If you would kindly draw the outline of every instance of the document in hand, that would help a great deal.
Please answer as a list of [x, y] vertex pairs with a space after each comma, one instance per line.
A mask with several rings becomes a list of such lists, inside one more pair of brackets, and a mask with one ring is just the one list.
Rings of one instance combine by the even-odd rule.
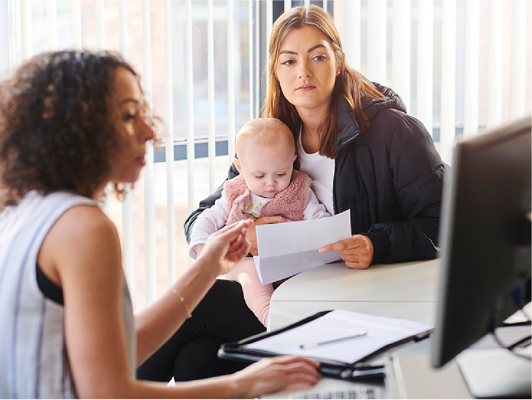
[[258, 256], [254, 257], [255, 265], [260, 279], [263, 285], [277, 281], [316, 267], [341, 259], [340, 253], [336, 251], [319, 254], [318, 249], [323, 246], [347, 239], [351, 236], [350, 215], [350, 209], [332, 217], [313, 220], [299, 221], [258, 226], [256, 230], [257, 238]]
[[335, 361], [352, 364], [392, 344], [427, 333], [434, 327], [428, 325], [404, 319], [382, 317], [343, 310], [333, 310], [302, 324], [296, 324], [290, 329], [283, 329], [276, 333], [265, 334], [263, 338], [258, 337], [245, 345], [246, 351], [259, 351], [268, 354], [279, 354], [302, 355], [319, 359]]

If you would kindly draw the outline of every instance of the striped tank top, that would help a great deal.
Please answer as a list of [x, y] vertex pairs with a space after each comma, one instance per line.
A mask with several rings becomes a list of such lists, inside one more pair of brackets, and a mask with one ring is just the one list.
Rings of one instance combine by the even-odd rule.
[[[36, 269], [38, 252], [45, 237], [50, 229], [62, 214], [70, 208], [79, 205], [88, 205], [97, 206], [96, 201], [70, 193], [58, 192], [43, 197], [34, 191], [28, 193], [18, 205], [6, 208], [0, 215], [0, 398], [77, 398], [73, 382], [65, 345], [64, 330], [64, 307], [44, 296], [38, 286]], [[123, 311], [127, 335], [131, 377], [135, 376], [135, 335], [131, 300], [124, 278]]]

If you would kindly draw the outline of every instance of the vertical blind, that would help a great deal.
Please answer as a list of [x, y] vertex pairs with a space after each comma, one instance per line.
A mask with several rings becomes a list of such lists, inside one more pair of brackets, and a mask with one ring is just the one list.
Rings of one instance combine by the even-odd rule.
[[[134, 66], [142, 69], [142, 85], [149, 102], [163, 103], [166, 132], [163, 142], [166, 165], [166, 211], [163, 217], [166, 223], [166, 275], [162, 280], [169, 284], [176, 278], [177, 251], [175, 242], [185, 240], [177, 230], [183, 221], [176, 218], [176, 189], [181, 181], [186, 180], [186, 214], [196, 208], [199, 200], [196, 187], [205, 178], [210, 193], [221, 183], [217, 152], [217, 142], [226, 143], [224, 170], [232, 160], [236, 133], [245, 120], [259, 116], [261, 104], [260, 88], [267, 76], [260, 71], [261, 55], [267, 54], [267, 45], [277, 3], [285, 10], [296, 4], [318, 4], [332, 13], [340, 33], [348, 63], [370, 79], [391, 87], [402, 96], [409, 111], [423, 122], [434, 137], [444, 161], [450, 162], [454, 141], [462, 135], [468, 136], [530, 113], [531, 51], [531, 0], [400, 0], [302, 1], [216, 0], [120, 0], [115, 14], [116, 0], [45, 0], [45, 24], [35, 24], [37, 10], [43, 1], [7, 0], [0, 3], [0, 79], [8, 78], [19, 64], [38, 52], [69, 48], [117, 49], [129, 60], [132, 47], [139, 45], [128, 22], [134, 12], [141, 21], [141, 62]], [[145, 286], [141, 292], [145, 303], [153, 302], [158, 293], [157, 260], [161, 253], [156, 238], [158, 230], [154, 194], [157, 190], [154, 153], [150, 147], [143, 179], [144, 276], [141, 280]], [[135, 296], [139, 285], [135, 279], [137, 259], [133, 243], [136, 239], [133, 195], [129, 192], [120, 208], [119, 222], [123, 249], [124, 270], [132, 292]], [[203, 141], [207, 142], [208, 168], [206, 178], [198, 175], [196, 147]], [[153, 70], [160, 65], [164, 66], [164, 89], [160, 94], [161, 100], [151, 97], [155, 92]], [[70, 44], [61, 42], [58, 15], [69, 13]], [[177, 176], [174, 169], [178, 145], [185, 146], [186, 174]], [[158, 32], [163, 32], [164, 55], [151, 54]], [[85, 11], [93, 9], [95, 31], [84, 28]], [[224, 119], [220, 117], [218, 88], [226, 87]], [[217, 43], [222, 40], [228, 60], [222, 69]], [[106, 39], [118, 20], [118, 45]], [[201, 113], [197, 95], [206, 91], [206, 113]], [[198, 60], [206, 64], [206, 83], [197, 82], [205, 65], [198, 65]], [[163, 18], [154, 21], [154, 9], [162, 4]], [[36, 39], [40, 36], [46, 37], [46, 48], [37, 48]], [[207, 125], [206, 137], [198, 137], [199, 125]], [[219, 25], [227, 26], [220, 39]], [[176, 64], [184, 66], [177, 75]], [[247, 96], [239, 89], [247, 86]], [[198, 28], [200, 22], [205, 23], [206, 29]], [[205, 51], [206, 58], [197, 56]]]

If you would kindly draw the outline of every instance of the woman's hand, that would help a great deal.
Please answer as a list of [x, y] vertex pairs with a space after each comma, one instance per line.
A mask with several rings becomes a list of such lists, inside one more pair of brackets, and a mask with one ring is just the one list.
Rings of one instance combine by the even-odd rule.
[[202, 249], [198, 260], [203, 259], [213, 265], [219, 266], [218, 276], [228, 272], [244, 257], [248, 254], [250, 245], [246, 237], [248, 229], [251, 225], [251, 220], [245, 220], [225, 227], [210, 235]]
[[255, 398], [270, 393], [288, 390], [298, 390], [305, 389], [314, 385], [322, 378], [317, 370], [319, 363], [311, 359], [299, 356], [279, 356], [281, 357], [265, 358], [234, 374], [229, 376], [243, 392], [239, 393], [240, 397], [249, 398]]
[[338, 250], [341, 254], [342, 258], [345, 262], [347, 267], [355, 269], [365, 269], [369, 267], [373, 259], [374, 249], [372, 242], [366, 235], [355, 234], [350, 238], [336, 243], [324, 246], [319, 249], [319, 253]]
[[257, 240], [256, 231], [256, 227], [260, 225], [272, 224], [277, 223], [288, 222], [289, 220], [284, 217], [280, 216], [273, 216], [269, 217], [263, 217], [255, 220], [251, 226], [248, 230], [247, 234], [247, 238], [250, 244], [250, 248], [249, 253], [254, 256], [258, 256]]

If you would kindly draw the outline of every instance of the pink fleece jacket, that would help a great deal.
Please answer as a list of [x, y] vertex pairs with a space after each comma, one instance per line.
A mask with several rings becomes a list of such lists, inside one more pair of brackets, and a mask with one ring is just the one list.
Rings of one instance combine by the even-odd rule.
[[[275, 198], [264, 206], [261, 210], [261, 217], [281, 215], [292, 221], [302, 220], [306, 204], [306, 196], [312, 182], [311, 178], [307, 175], [296, 170], [293, 170], [291, 182], [289, 186], [277, 194]], [[254, 217], [244, 211], [246, 200], [250, 195], [250, 191], [242, 175], [240, 175], [230, 180], [225, 182], [223, 190], [225, 191], [227, 199], [227, 207], [229, 214], [226, 224], [228, 225], [237, 221]]]

